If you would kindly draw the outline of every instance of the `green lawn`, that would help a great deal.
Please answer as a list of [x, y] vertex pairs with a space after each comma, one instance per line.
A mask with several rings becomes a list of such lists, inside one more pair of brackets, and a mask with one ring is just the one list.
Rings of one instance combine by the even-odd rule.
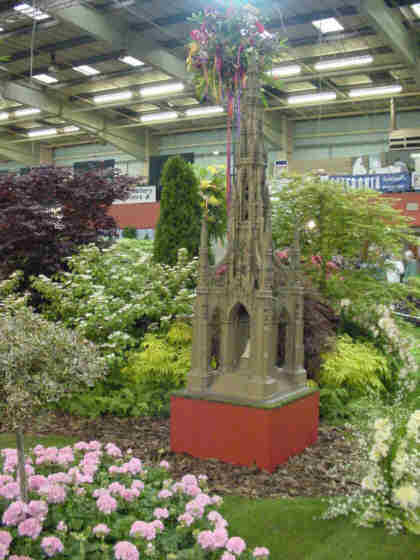
[[[73, 438], [57, 435], [59, 436], [49, 435], [35, 438], [30, 436], [25, 436], [25, 449], [29, 449], [34, 447], [38, 444], [41, 444], [45, 446], [53, 446], [62, 447], [67, 445], [71, 445], [77, 441], [77, 438]], [[16, 447], [15, 435], [12, 433], [0, 433], [0, 449], [5, 448], [12, 448]]]
[[344, 518], [325, 521], [319, 519], [327, 504], [321, 500], [308, 498], [251, 500], [237, 497], [227, 497], [223, 506], [223, 513], [229, 522], [229, 534], [243, 537], [250, 548], [257, 546], [267, 546], [271, 552], [270, 559], [275, 560], [354, 560], [358, 559], [379, 560], [394, 560], [398, 558], [406, 560], [418, 560], [420, 556], [420, 537], [412, 535], [391, 536], [382, 528], [368, 529], [357, 527]]

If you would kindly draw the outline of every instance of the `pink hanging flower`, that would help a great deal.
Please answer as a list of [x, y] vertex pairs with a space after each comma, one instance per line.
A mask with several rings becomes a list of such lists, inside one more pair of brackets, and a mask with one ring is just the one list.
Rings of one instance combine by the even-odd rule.
[[263, 25], [259, 22], [257, 21], [255, 24], [257, 29], [259, 33], [264, 33], [265, 30], [264, 25]]

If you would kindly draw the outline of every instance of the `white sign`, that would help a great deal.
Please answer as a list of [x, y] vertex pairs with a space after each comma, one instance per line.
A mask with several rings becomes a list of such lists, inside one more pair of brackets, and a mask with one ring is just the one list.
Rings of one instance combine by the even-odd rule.
[[412, 175], [412, 188], [415, 190], [420, 190], [420, 173], [418, 172], [413, 172]]
[[156, 202], [156, 186], [139, 186], [132, 189], [128, 198], [124, 200], [117, 200], [112, 204], [124, 204], [143, 203], [147, 203]]
[[276, 160], [274, 163], [274, 172], [273, 174], [274, 178], [280, 178], [282, 173], [287, 172], [288, 170], [288, 161], [286, 160]]

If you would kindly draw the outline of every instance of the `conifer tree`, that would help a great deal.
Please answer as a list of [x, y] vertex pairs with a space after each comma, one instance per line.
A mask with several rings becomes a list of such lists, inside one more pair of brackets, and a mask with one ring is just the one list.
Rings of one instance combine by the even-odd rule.
[[168, 159], [164, 166], [162, 174], [162, 191], [160, 205], [160, 215], [156, 230], [154, 245], [154, 259], [158, 262], [172, 265], [176, 263], [178, 250], [186, 247], [190, 258], [197, 255], [199, 250], [202, 209], [197, 179], [191, 165], [180, 156], [176, 156]]

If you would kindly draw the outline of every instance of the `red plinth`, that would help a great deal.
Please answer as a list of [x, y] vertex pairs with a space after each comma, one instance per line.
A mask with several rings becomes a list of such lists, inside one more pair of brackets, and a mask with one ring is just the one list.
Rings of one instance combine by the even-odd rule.
[[256, 465], [261, 469], [271, 472], [279, 465], [287, 461], [289, 457], [300, 453], [307, 447], [316, 442], [318, 434], [319, 402], [319, 392], [314, 392], [281, 406], [267, 409], [205, 400], [174, 395], [171, 399], [171, 450], [177, 453], [186, 453], [199, 458], [215, 458], [228, 463], [246, 466]]

